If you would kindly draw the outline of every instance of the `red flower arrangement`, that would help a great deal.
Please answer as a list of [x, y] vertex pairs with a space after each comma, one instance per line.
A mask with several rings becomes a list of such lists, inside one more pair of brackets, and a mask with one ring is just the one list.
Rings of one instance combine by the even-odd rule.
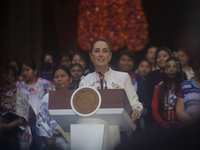
[[85, 0], [81, 0], [79, 8], [78, 29], [78, 41], [80, 46], [82, 50], [86, 51], [90, 51], [90, 46], [92, 42], [99, 38], [103, 38], [108, 40], [112, 46], [112, 50], [116, 51], [117, 50], [125, 46], [127, 46], [130, 50], [134, 51], [138, 51], [142, 49], [148, 41], [148, 33], [147, 29], [148, 25], [141, 5], [141, 0]]

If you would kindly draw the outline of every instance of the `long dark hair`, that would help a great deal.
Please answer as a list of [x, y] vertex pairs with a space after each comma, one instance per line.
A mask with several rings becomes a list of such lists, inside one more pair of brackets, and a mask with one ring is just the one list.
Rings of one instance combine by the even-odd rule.
[[[164, 80], [161, 86], [160, 90], [158, 94], [159, 108], [159, 113], [162, 113], [164, 109], [164, 99], [165, 99], [167, 95], [168, 97], [169, 85], [170, 83], [169, 82], [170, 80], [168, 76], [167, 77], [166, 69], [165, 70]], [[165, 69], [166, 67], [167, 69], [167, 65], [169, 61], [174, 60], [176, 62], [177, 66], [177, 74], [175, 78], [175, 92], [174, 92], [177, 97], [178, 94], [180, 85], [185, 79], [186, 81], [185, 75], [184, 77], [184, 72], [182, 72], [182, 69], [181, 64], [179, 59], [175, 57], [171, 57], [167, 59], [165, 65]]]
[[58, 65], [54, 68], [53, 73], [53, 77], [54, 79], [55, 72], [60, 69], [64, 70], [68, 75], [70, 79], [72, 77], [71, 73], [69, 69], [69, 68], [64, 65]]

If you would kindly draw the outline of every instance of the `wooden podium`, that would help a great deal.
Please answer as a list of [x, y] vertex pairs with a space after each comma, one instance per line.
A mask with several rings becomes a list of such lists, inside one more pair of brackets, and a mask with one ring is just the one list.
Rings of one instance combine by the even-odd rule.
[[[119, 131], [134, 131], [136, 128], [135, 124], [132, 121], [130, 117], [130, 113], [132, 109], [130, 105], [129, 101], [124, 90], [122, 89], [104, 89], [102, 90], [98, 90], [101, 96], [102, 101], [99, 110], [94, 114], [90, 116], [85, 117], [77, 115], [72, 109], [70, 103], [71, 97], [74, 91], [75, 90], [61, 91], [63, 90], [51, 91], [49, 93], [49, 112], [65, 132], [70, 132], [71, 136], [71, 149], [87, 149], [102, 149], [104, 150], [109, 149], [113, 149], [120, 141], [120, 136]], [[81, 140], [80, 136], [84, 136]], [[81, 129], [83, 131], [81, 135]], [[88, 144], [87, 141], [90, 141]], [[90, 140], [94, 140], [93, 142]]]

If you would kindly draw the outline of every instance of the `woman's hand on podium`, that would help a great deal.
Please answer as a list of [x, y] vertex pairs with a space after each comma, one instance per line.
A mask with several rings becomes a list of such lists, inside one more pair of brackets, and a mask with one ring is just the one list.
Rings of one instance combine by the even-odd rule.
[[139, 111], [138, 110], [133, 108], [131, 118], [133, 122], [139, 117]]
[[139, 119], [143, 111], [141, 107], [139, 106], [134, 106], [136, 107], [132, 108], [132, 111], [131, 118], [133, 122], [137, 119]]

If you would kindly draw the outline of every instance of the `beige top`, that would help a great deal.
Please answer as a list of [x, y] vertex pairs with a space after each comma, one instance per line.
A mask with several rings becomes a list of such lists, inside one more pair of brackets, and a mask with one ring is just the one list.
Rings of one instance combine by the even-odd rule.
[[[109, 89], [124, 89], [129, 100], [130, 104], [132, 107], [139, 106], [143, 109], [143, 107], [141, 103], [139, 102], [138, 97], [132, 85], [131, 80], [131, 79], [128, 73], [121, 72], [112, 70], [113, 69], [109, 68], [109, 71], [104, 74], [104, 79], [103, 84], [104, 90], [106, 86], [108, 90]], [[80, 82], [79, 87], [86, 86], [91, 86], [97, 89], [101, 89], [101, 85], [100, 81], [99, 74], [95, 72], [93, 72], [84, 77]]]

